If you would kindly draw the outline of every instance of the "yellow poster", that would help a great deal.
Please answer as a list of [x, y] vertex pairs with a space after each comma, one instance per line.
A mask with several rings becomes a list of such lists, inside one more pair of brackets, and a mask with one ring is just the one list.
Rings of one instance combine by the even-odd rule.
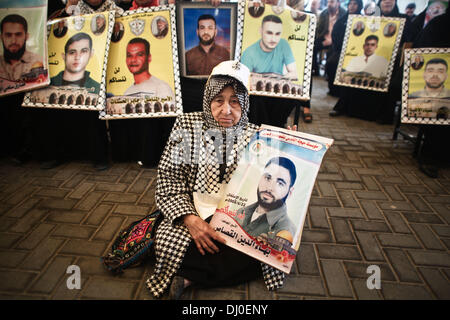
[[50, 86], [44, 89], [33, 91], [26, 106], [97, 110], [103, 110], [105, 100], [105, 69], [109, 43], [111, 23], [114, 16], [114, 12], [104, 12], [88, 15], [76, 16], [48, 21], [48, 57], [50, 81]]
[[407, 123], [432, 124], [446, 125], [450, 124], [449, 120], [450, 114], [450, 82], [448, 68], [450, 61], [450, 49], [446, 48], [419, 48], [405, 50], [405, 61], [402, 100], [402, 122]]
[[335, 80], [335, 84], [356, 87], [373, 90], [383, 91], [387, 91], [394, 63], [395, 63], [396, 53], [401, 37], [405, 20], [398, 18], [352, 15], [350, 15], [347, 25], [346, 36], [341, 54], [340, 61]]

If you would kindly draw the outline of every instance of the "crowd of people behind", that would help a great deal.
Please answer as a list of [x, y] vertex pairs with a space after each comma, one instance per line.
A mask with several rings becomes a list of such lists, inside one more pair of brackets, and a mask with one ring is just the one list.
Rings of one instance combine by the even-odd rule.
[[[11, 157], [16, 163], [21, 164], [33, 158], [42, 161], [41, 168], [46, 169], [53, 168], [68, 160], [75, 159], [90, 159], [97, 170], [107, 169], [110, 161], [137, 161], [144, 166], [156, 166], [158, 162], [175, 120], [174, 118], [149, 118], [106, 121], [98, 119], [98, 112], [91, 112], [70, 110], [22, 108], [23, 93], [1, 98], [2, 127], [2, 146], [1, 155]], [[388, 92], [380, 92], [333, 85], [336, 73], [349, 14], [376, 15], [406, 19], [399, 49], [406, 43], [411, 43], [417, 47], [423, 46], [419, 41], [424, 30], [426, 15], [424, 11], [415, 16], [415, 4], [411, 3], [405, 7], [405, 14], [401, 14], [395, 0], [368, 1], [364, 6], [363, 0], [349, 0], [346, 9], [344, 0], [312, 0], [309, 11], [317, 16], [317, 25], [313, 56], [312, 75], [325, 77], [328, 82], [329, 94], [339, 98], [329, 116], [345, 115], [386, 124], [393, 124], [395, 104], [400, 101], [403, 70], [400, 64], [402, 51], [398, 51]], [[251, 95], [250, 99], [249, 120], [258, 125], [264, 123], [283, 127], [288, 116], [295, 107], [302, 109], [303, 121], [312, 122], [311, 101], [304, 101]], [[176, 2], [173, 0], [69, 0], [65, 1], [50, 1], [48, 8], [49, 18], [68, 17], [67, 9], [71, 6], [77, 5], [83, 14], [113, 9], [119, 13], [128, 10]], [[188, 77], [181, 77], [181, 89], [184, 113], [201, 111], [203, 91], [206, 80]], [[286, 4], [298, 9], [302, 1], [289, 0]], [[212, 5], [217, 6], [222, 1], [210, 0]], [[448, 43], [443, 47], [449, 47]]]

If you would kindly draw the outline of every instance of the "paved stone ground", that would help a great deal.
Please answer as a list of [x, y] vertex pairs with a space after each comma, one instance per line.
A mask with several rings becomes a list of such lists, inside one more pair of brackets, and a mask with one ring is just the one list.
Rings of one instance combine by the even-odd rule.
[[[262, 280], [234, 287], [211, 290], [189, 290], [183, 295], [184, 299], [445, 299], [450, 299], [450, 170], [442, 170], [438, 179], [430, 179], [420, 172], [413, 157], [411, 143], [401, 140], [391, 141], [393, 127], [345, 117], [331, 118], [327, 115], [336, 100], [326, 96], [326, 82], [315, 78], [313, 95], [314, 119], [312, 124], [299, 123], [299, 130], [332, 138], [336, 140], [324, 159], [312, 196], [299, 252], [294, 266], [283, 289], [273, 293], [266, 291]], [[0, 164], [0, 299], [152, 299], [145, 286], [145, 280], [152, 271], [152, 260], [145, 265], [128, 270], [120, 276], [112, 276], [100, 265], [100, 257], [107, 252], [120, 229], [155, 209], [154, 194], [156, 169], [143, 169], [132, 163], [115, 164], [105, 172], [95, 172], [89, 163], [72, 162], [51, 170], [40, 170], [38, 162], [16, 167], [3, 160]], [[66, 283], [69, 276], [65, 271], [70, 264], [80, 266], [82, 282], [80, 290], [68, 290]], [[378, 265], [381, 271], [381, 290], [369, 290], [366, 285], [369, 265]]]

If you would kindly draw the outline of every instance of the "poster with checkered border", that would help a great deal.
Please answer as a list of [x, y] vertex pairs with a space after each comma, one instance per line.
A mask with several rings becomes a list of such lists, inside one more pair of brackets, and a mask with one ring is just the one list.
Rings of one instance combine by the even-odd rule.
[[[448, 66], [450, 63], [450, 48], [417, 48], [413, 49], [406, 49], [403, 73], [402, 90], [402, 100], [401, 123], [436, 125], [450, 125], [449, 117], [450, 111], [450, 95], [445, 94], [445, 92], [450, 93], [450, 89], [448, 73]], [[434, 67], [442, 66], [441, 74], [446, 68], [446, 74], [442, 74], [442, 78], [445, 78], [445, 82], [441, 85], [440, 94], [433, 96], [434, 94], [427, 95], [426, 85], [424, 79], [427, 66], [429, 61], [434, 61]], [[446, 63], [438, 63], [443, 60]]]

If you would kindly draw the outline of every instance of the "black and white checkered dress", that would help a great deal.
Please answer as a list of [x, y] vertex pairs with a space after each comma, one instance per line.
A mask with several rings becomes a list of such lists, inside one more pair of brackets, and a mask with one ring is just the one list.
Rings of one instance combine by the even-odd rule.
[[[203, 100], [203, 112], [187, 113], [178, 117], [172, 130], [171, 135], [159, 163], [156, 191], [156, 202], [164, 217], [157, 230], [155, 243], [156, 261], [154, 272], [146, 282], [147, 287], [155, 297], [160, 297], [168, 287], [179, 268], [192, 238], [188, 230], [178, 218], [188, 214], [198, 215], [194, 206], [193, 197], [193, 192], [210, 193], [217, 193], [222, 182], [228, 182], [237, 165], [240, 155], [249, 142], [254, 133], [258, 130], [258, 126], [248, 123], [247, 115], [249, 106], [247, 90], [238, 82], [232, 78], [224, 76], [217, 76], [211, 78], [206, 85]], [[240, 101], [242, 112], [240, 121], [231, 128], [223, 128], [214, 119], [211, 113], [210, 106], [212, 100], [226, 85], [232, 85]], [[284, 273], [265, 264], [261, 263], [264, 280], [269, 290], [279, 288], [283, 285]], [[222, 174], [220, 169], [223, 161]], [[219, 143], [222, 135], [222, 143]]]

